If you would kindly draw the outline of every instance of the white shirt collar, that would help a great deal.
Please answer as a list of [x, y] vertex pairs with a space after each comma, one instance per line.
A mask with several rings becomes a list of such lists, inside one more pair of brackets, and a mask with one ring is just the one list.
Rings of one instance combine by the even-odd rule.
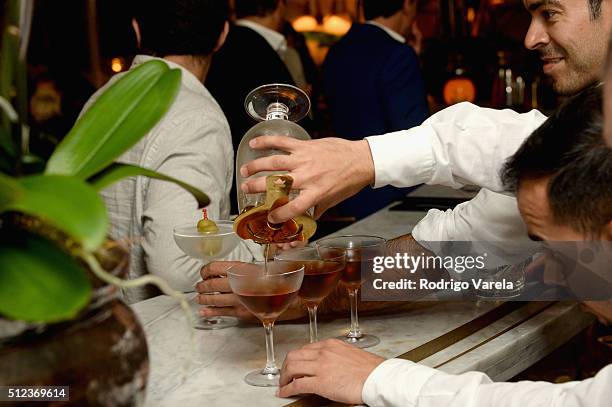
[[155, 57], [148, 55], [138, 54], [140, 55], [136, 55], [132, 63], [131, 68], [144, 63], [151, 60], [158, 60], [162, 61], [167, 64], [170, 68], [175, 69], [180, 69], [182, 73], [181, 77], [181, 81], [183, 85], [195, 92], [203, 94], [207, 94], [207, 91], [203, 83], [191, 72], [187, 69], [180, 65], [162, 58]]
[[406, 42], [404, 37], [400, 34], [393, 30], [375, 21], [371, 20], [370, 20], [365, 23], [376, 26], [380, 28], [384, 31], [391, 37], [397, 41], [402, 43]]
[[260, 34], [277, 53], [282, 53], [286, 51], [287, 46], [287, 42], [284, 36], [281, 34], [262, 25], [247, 19], [240, 19], [235, 22], [235, 25], [246, 27], [251, 29]]

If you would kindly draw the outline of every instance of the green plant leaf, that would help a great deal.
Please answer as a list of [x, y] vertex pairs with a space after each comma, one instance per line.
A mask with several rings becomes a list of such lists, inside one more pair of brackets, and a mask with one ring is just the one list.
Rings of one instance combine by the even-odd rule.
[[176, 179], [142, 167], [119, 163], [115, 163], [90, 179], [91, 184], [96, 190], [101, 190], [114, 183], [124, 178], [134, 176], [145, 176], [174, 183], [180, 186], [192, 194], [196, 199], [200, 208], [208, 205], [211, 201], [206, 194], [200, 190], [188, 184]]
[[88, 303], [91, 295], [91, 287], [83, 268], [70, 256], [46, 239], [26, 232], [3, 229], [0, 248], [0, 313], [12, 319], [34, 322], [54, 322], [72, 318]]
[[77, 178], [54, 175], [38, 175], [15, 179], [0, 173], [0, 212], [10, 211], [16, 211], [37, 217], [64, 232], [88, 250], [93, 250], [99, 247], [106, 237], [108, 221], [105, 205], [95, 189]]
[[166, 112], [172, 104], [180, 86], [181, 70], [171, 69], [162, 61], [154, 60], [143, 64], [127, 73], [105, 91], [79, 120], [53, 153], [47, 164], [46, 174], [55, 174], [72, 175], [85, 179], [102, 170], [141, 139], [159, 120]]
[[12, 202], [21, 200], [24, 193], [24, 189], [15, 178], [10, 177], [0, 173], [0, 210], [4, 211], [10, 208], [4, 209], [4, 208], [9, 206]]

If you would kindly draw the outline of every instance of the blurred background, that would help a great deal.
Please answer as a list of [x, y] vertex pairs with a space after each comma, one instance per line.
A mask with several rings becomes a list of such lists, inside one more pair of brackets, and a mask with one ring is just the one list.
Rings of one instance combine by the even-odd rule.
[[[525, 50], [522, 44], [529, 22], [529, 15], [519, 0], [418, 0], [417, 25], [422, 34], [422, 47], [420, 55], [431, 114], [453, 103], [466, 100], [490, 107], [507, 107], [520, 111], [537, 108], [545, 111], [554, 107], [558, 101], [542, 74], [536, 55]], [[30, 102], [30, 120], [33, 130], [43, 134], [32, 148], [43, 156], [69, 130], [86, 99], [113, 74], [128, 69], [136, 52], [136, 42], [131, 25], [129, 2], [116, 0], [35, 0], [28, 60], [28, 71]], [[317, 125], [311, 130], [313, 137], [332, 135], [323, 94], [316, 89], [320, 81], [320, 67], [330, 46], [341, 38], [349, 29], [353, 21], [364, 21], [358, 0], [286, 0], [287, 20], [298, 34], [297, 39], [305, 45], [303, 59], [310, 59], [305, 65], [306, 78], [314, 88], [313, 97]]]

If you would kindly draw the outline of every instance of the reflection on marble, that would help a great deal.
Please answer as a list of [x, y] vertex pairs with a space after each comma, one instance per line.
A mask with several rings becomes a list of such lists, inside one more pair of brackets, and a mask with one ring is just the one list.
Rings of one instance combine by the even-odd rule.
[[[536, 315], [500, 336], [495, 337], [472, 351], [440, 367], [443, 370], [449, 373], [461, 373], [466, 371], [475, 370], [486, 372], [494, 381], [503, 381], [511, 378], [529, 367], [562, 345], [569, 339], [577, 334], [594, 322], [595, 318], [591, 315], [584, 312], [576, 302], [557, 302]], [[514, 325], [526, 308], [536, 306], [541, 303], [531, 303], [507, 317], [511, 320], [505, 321]], [[497, 329], [503, 329], [503, 320], [495, 324]], [[485, 336], [494, 337], [493, 332], [481, 332]]]
[[[280, 406], [288, 404], [291, 400], [275, 398], [274, 389], [253, 387], [244, 383], [243, 377], [247, 372], [265, 365], [265, 344], [262, 326], [248, 325], [215, 331], [194, 330], [187, 326], [184, 316], [178, 305], [172, 304], [168, 297], [161, 296], [132, 306], [139, 316], [144, 315], [152, 321], [155, 314], [165, 316], [145, 325], [149, 348], [151, 365], [146, 406], [198, 406], [205, 402], [207, 406]], [[534, 311], [533, 304], [528, 304], [467, 338], [424, 360], [424, 364], [431, 366], [442, 364], [441, 369], [450, 373], [458, 373], [470, 370], [486, 371], [495, 380], [505, 380], [542, 358], [590, 323], [592, 319], [581, 312], [576, 304], [557, 303], [530, 318]], [[364, 331], [379, 336], [382, 343], [368, 350], [387, 358], [396, 356], [427, 342], [461, 325], [494, 308], [497, 304], [490, 302], [480, 303], [443, 302], [415, 304], [399, 314], [361, 318]], [[307, 343], [307, 323], [280, 323], [275, 328], [274, 336], [277, 360], [279, 365], [288, 351]], [[343, 334], [348, 326], [348, 318], [322, 322], [318, 325], [320, 338], [328, 338]], [[476, 347], [448, 363], [444, 362]], [[189, 339], [192, 333], [194, 342]]]
[[[162, 296], [133, 306], [138, 315], [146, 314], [149, 319], [155, 313], [166, 316], [145, 326], [149, 347], [151, 366], [147, 398], [147, 405], [155, 406], [180, 405], [184, 407], [204, 402], [208, 405], [251, 405], [278, 406], [287, 404], [288, 400], [278, 399], [274, 396], [274, 389], [252, 387], [243, 382], [243, 376], [251, 370], [265, 365], [265, 346], [263, 328], [259, 326], [243, 326], [215, 331], [201, 331], [188, 329], [181, 310], [176, 304], [168, 309], [168, 298]], [[416, 305], [414, 310], [394, 315], [361, 318], [363, 330], [381, 337], [381, 343], [369, 350], [385, 357], [393, 357], [422, 344], [478, 316], [494, 307], [491, 302], [477, 306], [473, 303], [423, 303]], [[288, 351], [307, 343], [308, 331], [306, 323], [285, 323], [276, 325], [274, 335], [277, 358], [280, 364]], [[319, 323], [319, 334], [322, 339], [344, 334], [348, 326], [348, 318]], [[195, 348], [191, 348], [190, 333], [194, 334]]]

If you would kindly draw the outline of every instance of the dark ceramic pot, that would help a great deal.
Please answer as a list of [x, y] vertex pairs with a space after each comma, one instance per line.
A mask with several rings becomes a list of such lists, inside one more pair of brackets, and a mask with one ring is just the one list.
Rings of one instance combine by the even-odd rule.
[[[69, 386], [70, 401], [66, 404], [55, 402], [35, 403], [39, 405], [109, 406], [134, 406], [143, 405], [149, 368], [147, 345], [143, 329], [134, 313], [119, 297], [116, 287], [104, 286], [97, 279], [94, 283], [94, 292], [90, 304], [74, 320], [55, 324], [33, 326], [17, 321], [0, 320], [0, 385], [31, 386]], [[127, 254], [112, 268], [114, 275], [122, 275], [127, 266]], [[112, 269], [105, 263], [106, 270]], [[24, 406], [23, 402], [14, 405]]]

